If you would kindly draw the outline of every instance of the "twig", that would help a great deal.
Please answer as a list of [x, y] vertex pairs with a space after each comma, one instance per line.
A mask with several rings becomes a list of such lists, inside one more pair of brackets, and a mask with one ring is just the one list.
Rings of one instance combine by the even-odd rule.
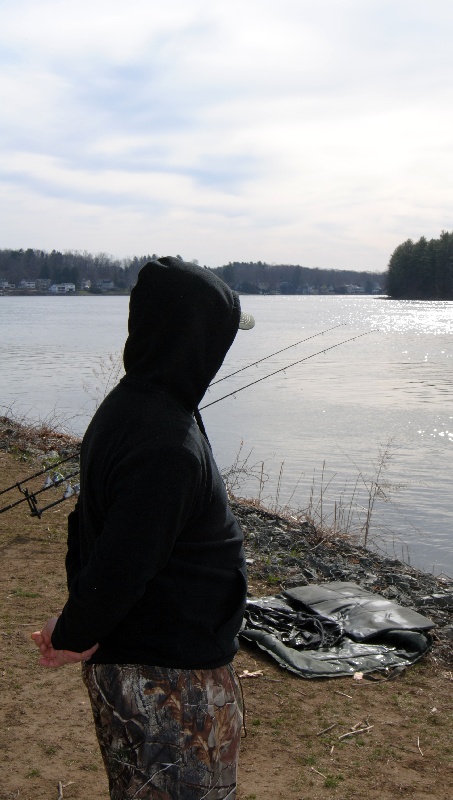
[[263, 677], [263, 672], [262, 670], [258, 670], [251, 672], [246, 669], [240, 674], [239, 673], [239, 678], [243, 679], [248, 678], [252, 678]]
[[68, 786], [74, 784], [74, 781], [68, 781], [68, 782], [64, 784], [60, 781], [58, 783], [58, 795], [57, 800], [63, 800], [64, 797], [63, 793], [63, 789]]
[[335, 689], [335, 693], [346, 697], [349, 699], [353, 699], [352, 696], [346, 694], [340, 691], [336, 690]]
[[388, 745], [395, 748], [399, 749], [405, 752], [412, 753], [416, 754], [418, 752], [417, 749], [413, 748], [406, 747], [396, 744], [393, 742], [389, 742]]
[[324, 540], [321, 539], [318, 543], [311, 548], [308, 549], [308, 552], [312, 552], [313, 551], [319, 547], [323, 544], [325, 543]]
[[419, 751], [422, 756], [424, 755], [420, 747], [420, 740], [418, 736], [417, 738], [417, 746]]
[[374, 726], [371, 725], [361, 729], [353, 730], [340, 736], [338, 740], [341, 740], [348, 737], [359, 734], [363, 732], [367, 732], [371, 730]]
[[314, 772], [322, 777], [326, 780], [327, 780], [327, 776], [322, 773], [314, 768], [315, 767], [311, 766], [310, 769]]
[[352, 726], [351, 727], [351, 731], [356, 731], [360, 728], [369, 726], [369, 724], [368, 720], [363, 721], [365, 722], [359, 722]]
[[337, 724], [336, 722], [328, 727], [322, 730], [318, 733], [315, 735], [319, 736], [333, 729]]
[[20, 627], [36, 627], [43, 623], [39, 622], [37, 623], [14, 623], [15, 626]]

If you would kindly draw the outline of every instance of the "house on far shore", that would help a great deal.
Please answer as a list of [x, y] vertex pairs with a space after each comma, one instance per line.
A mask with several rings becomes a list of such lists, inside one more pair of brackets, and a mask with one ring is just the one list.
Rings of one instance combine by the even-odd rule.
[[346, 294], [364, 294], [365, 290], [363, 286], [362, 286], [351, 284], [347, 285], [345, 285]]
[[51, 280], [46, 278], [37, 278], [35, 282], [36, 289], [39, 291], [44, 291], [49, 290], [50, 284], [51, 284]]
[[63, 283], [61, 284], [54, 284], [50, 287], [49, 291], [53, 294], [63, 294], [74, 293], [76, 288], [74, 283]]
[[114, 282], [109, 279], [99, 279], [96, 284], [97, 288], [98, 289], [102, 291], [110, 291], [116, 288]]

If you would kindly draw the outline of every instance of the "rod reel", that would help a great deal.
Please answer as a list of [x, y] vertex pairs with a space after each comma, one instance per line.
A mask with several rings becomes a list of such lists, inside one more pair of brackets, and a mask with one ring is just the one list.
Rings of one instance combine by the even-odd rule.
[[[66, 474], [55, 470], [69, 461], [75, 461], [78, 457], [78, 453], [62, 459], [56, 462], [52, 465], [36, 472], [23, 480], [15, 483], [5, 489], [0, 491], [0, 497], [14, 491], [19, 491], [22, 496], [21, 498], [8, 503], [0, 508], [0, 514], [10, 510], [19, 505], [26, 502], [29, 507], [31, 516], [41, 518], [43, 512], [63, 502], [73, 496], [78, 496], [80, 489], [79, 483], [72, 483], [71, 479], [79, 475], [79, 470], [78, 468]], [[64, 493], [60, 498], [43, 506], [39, 505], [38, 497], [52, 489], [60, 487], [65, 484]], [[32, 489], [28, 484], [33, 480], [42, 475], [46, 475], [43, 486], [37, 490]]]

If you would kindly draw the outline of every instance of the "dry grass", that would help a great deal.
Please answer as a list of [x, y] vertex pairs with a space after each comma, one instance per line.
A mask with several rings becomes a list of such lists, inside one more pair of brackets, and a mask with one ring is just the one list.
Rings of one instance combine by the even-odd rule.
[[[416, 800], [450, 800], [453, 771], [453, 674], [433, 653], [392, 681], [355, 681], [349, 678], [307, 681], [285, 671], [259, 651], [242, 645], [235, 664], [242, 680], [247, 716], [240, 762], [238, 800], [385, 800], [406, 797]], [[22, 505], [0, 516], [0, 546], [2, 565], [0, 576], [0, 620], [2, 701], [0, 713], [0, 748], [3, 767], [0, 800], [57, 800], [60, 786], [65, 800], [108, 797], [106, 781], [94, 734], [89, 708], [77, 666], [49, 672], [40, 668], [28, 634], [63, 606], [66, 594], [64, 564], [68, 502], [47, 512], [40, 520], [31, 518]], [[23, 462], [17, 438], [15, 454], [0, 450], [0, 487], [20, 481], [33, 465], [30, 442]], [[42, 430], [40, 440], [50, 453], [54, 446], [53, 433]]]
[[[280, 463], [274, 490], [270, 486], [270, 466], [267, 461], [253, 461], [253, 448], [245, 454], [242, 441], [233, 464], [221, 472], [230, 497], [241, 502], [278, 515], [283, 518], [296, 523], [307, 522], [312, 526], [315, 543], [346, 537], [353, 543], [365, 548], [378, 548], [380, 529], [376, 519], [378, 501], [382, 503], [393, 502], [393, 494], [404, 487], [391, 485], [386, 478], [386, 472], [394, 455], [395, 445], [390, 441], [379, 449], [376, 459], [371, 463], [370, 473], [366, 475], [358, 466], [351, 462], [357, 474], [352, 484], [347, 484], [333, 500], [332, 495], [335, 473], [327, 477], [326, 461], [323, 461], [320, 471], [314, 470], [310, 483], [301, 475], [294, 485], [289, 497], [282, 503], [281, 498], [286, 463]], [[304, 485], [307, 496], [301, 503], [299, 495]], [[247, 489], [247, 496], [243, 495], [243, 486], [256, 486], [255, 490]]]

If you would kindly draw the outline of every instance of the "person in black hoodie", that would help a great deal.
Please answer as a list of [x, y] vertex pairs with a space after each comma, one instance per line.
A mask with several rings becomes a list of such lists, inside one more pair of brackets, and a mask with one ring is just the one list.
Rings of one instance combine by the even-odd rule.
[[215, 463], [197, 407], [222, 363], [240, 327], [253, 327], [253, 318], [241, 315], [239, 296], [210, 271], [170, 256], [145, 264], [131, 293], [127, 339], [124, 350], [125, 376], [101, 404], [88, 427], [82, 443], [80, 466], [81, 491], [77, 506], [69, 516], [66, 565], [69, 595], [60, 617], [52, 619], [32, 637], [41, 652], [40, 665], [48, 667], [83, 661], [83, 675], [91, 700], [98, 739], [108, 775], [111, 800], [158, 798], [162, 800], [215, 800], [234, 798], [242, 712], [240, 690], [232, 665], [245, 606], [246, 574], [242, 532], [230, 509], [223, 481]]

